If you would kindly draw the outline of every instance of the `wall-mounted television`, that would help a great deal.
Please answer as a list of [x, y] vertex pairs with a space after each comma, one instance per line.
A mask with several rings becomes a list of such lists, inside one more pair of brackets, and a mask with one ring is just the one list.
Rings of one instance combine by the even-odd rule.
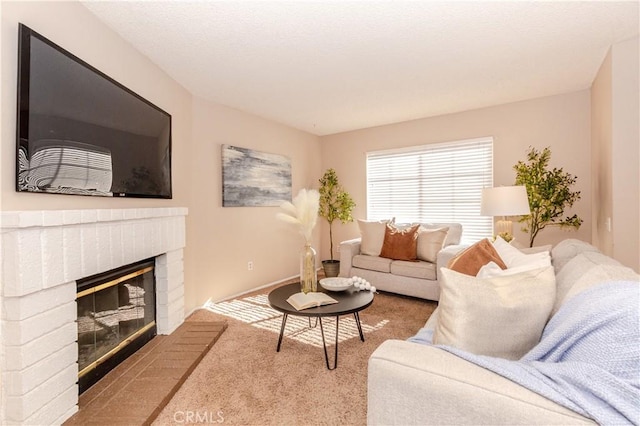
[[19, 29], [16, 191], [118, 197], [171, 198], [171, 115], [46, 38], [21, 23]]

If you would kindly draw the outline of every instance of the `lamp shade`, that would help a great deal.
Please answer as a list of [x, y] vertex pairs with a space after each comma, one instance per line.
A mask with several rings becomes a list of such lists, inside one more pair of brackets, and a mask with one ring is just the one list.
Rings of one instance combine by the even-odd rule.
[[486, 216], [503, 216], [526, 215], [530, 213], [530, 209], [526, 190], [526, 186], [500, 186], [502, 187], [485, 188], [482, 190], [481, 211], [481, 215]]

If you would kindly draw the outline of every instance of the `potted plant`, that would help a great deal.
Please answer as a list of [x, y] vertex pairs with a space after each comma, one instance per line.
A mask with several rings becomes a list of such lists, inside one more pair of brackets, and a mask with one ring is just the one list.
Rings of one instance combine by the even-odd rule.
[[320, 195], [319, 206], [319, 215], [327, 220], [329, 226], [330, 248], [330, 259], [322, 261], [325, 276], [330, 277], [334, 277], [338, 275], [340, 265], [339, 260], [335, 260], [333, 256], [333, 240], [332, 225], [335, 220], [339, 220], [343, 223], [353, 222], [352, 212], [356, 204], [351, 197], [340, 184], [335, 169], [331, 168], [326, 171], [321, 179], [319, 179], [320, 186], [319, 191]]
[[535, 239], [539, 232], [547, 226], [556, 226], [579, 229], [583, 221], [575, 214], [570, 217], [562, 218], [565, 208], [573, 206], [574, 202], [580, 199], [580, 191], [571, 191], [570, 187], [576, 182], [577, 177], [569, 173], [565, 173], [562, 168], [547, 169], [551, 153], [548, 147], [544, 148], [541, 152], [532, 147], [527, 154], [527, 162], [520, 161], [513, 167], [516, 172], [516, 185], [522, 185], [526, 186], [530, 210], [530, 214], [522, 217], [519, 221], [523, 223], [522, 231], [530, 233], [530, 247], [532, 247]]

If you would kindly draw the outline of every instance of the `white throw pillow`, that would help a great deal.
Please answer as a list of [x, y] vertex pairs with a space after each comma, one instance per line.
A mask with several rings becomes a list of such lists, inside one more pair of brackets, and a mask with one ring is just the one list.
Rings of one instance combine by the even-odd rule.
[[[534, 269], [538, 269], [538, 267], [531, 267], [530, 265], [526, 264], [505, 269], [501, 269], [495, 262], [489, 262], [489, 263], [481, 267], [476, 276], [478, 278], [488, 278], [500, 276], [507, 276], [516, 274]], [[550, 266], [551, 265], [545, 265], [541, 267]]]
[[360, 252], [363, 254], [373, 256], [379, 256], [383, 245], [386, 227], [387, 223], [393, 223], [393, 220], [370, 221], [358, 219], [358, 223], [361, 235], [361, 247]]
[[546, 267], [551, 265], [551, 259], [549, 251], [545, 250], [529, 254], [525, 254], [517, 248], [511, 245], [499, 236], [492, 243], [495, 249], [498, 253], [500, 257], [506, 265], [508, 269], [518, 267], [522, 267], [525, 269], [533, 269]]
[[440, 269], [440, 282], [441, 292], [439, 304], [439, 318], [434, 334], [434, 344], [447, 345], [476, 354], [518, 360], [538, 343], [551, 312], [555, 298], [555, 276], [553, 267], [549, 266], [512, 275], [487, 278], [477, 278], [444, 268]]
[[417, 258], [428, 262], [435, 263], [438, 252], [443, 248], [443, 244], [447, 235], [449, 228], [447, 227], [432, 229], [427, 229], [422, 226], [418, 230], [417, 249]]
[[526, 254], [530, 254], [542, 252], [546, 252], [550, 254], [552, 249], [552, 245], [550, 244], [548, 245], [529, 247], [517, 247], [522, 253]]

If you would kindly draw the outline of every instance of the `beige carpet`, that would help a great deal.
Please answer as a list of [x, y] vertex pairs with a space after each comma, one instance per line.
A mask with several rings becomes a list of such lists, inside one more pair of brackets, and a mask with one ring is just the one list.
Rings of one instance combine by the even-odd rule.
[[[307, 319], [290, 316], [280, 353], [275, 351], [282, 316], [269, 307], [266, 296], [269, 290], [262, 291], [228, 302], [213, 305], [195, 312], [187, 321], [227, 319], [227, 329], [153, 423], [159, 425], [194, 423], [219, 423], [235, 425], [334, 425], [339, 424], [362, 425], [366, 423], [366, 384], [368, 356], [384, 341], [391, 338], [406, 339], [419, 330], [436, 307], [436, 303], [386, 294], [377, 294], [372, 305], [360, 314], [366, 342], [360, 342], [352, 316], [341, 317], [338, 368], [332, 372], [326, 369], [319, 329], [309, 330]], [[335, 340], [335, 322], [324, 320], [326, 337], [330, 343]], [[332, 362], [334, 345], [330, 344], [329, 353]]]

